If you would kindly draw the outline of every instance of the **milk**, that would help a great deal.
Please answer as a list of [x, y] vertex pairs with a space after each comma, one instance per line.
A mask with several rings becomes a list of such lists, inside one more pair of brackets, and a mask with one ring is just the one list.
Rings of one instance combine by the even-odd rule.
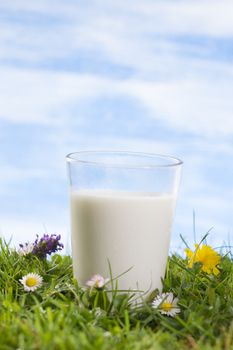
[[106, 278], [109, 274], [108, 258], [114, 278], [131, 268], [128, 272], [119, 278], [118, 283], [120, 289], [139, 289], [145, 291], [157, 288], [161, 289], [161, 277], [164, 277], [165, 270], [170, 240], [170, 235], [175, 204], [175, 197], [167, 194], [145, 193], [135, 193], [115, 191], [95, 190], [71, 192], [72, 251], [75, 276], [82, 286], [93, 274], [99, 274]]

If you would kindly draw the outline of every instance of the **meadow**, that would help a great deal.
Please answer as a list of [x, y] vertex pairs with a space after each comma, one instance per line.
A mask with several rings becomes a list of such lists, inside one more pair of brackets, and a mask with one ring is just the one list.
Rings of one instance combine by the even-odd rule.
[[[118, 349], [147, 350], [180, 349], [223, 350], [233, 349], [233, 265], [231, 252], [217, 251], [207, 245], [204, 240], [194, 247], [184, 247], [186, 255], [182, 257], [176, 254], [169, 257], [165, 277], [163, 281], [163, 295], [156, 290], [146, 297], [139, 296], [138, 293], [118, 290], [118, 276], [113, 276], [109, 265], [109, 280], [105, 280], [100, 276], [92, 276], [86, 287], [81, 287], [73, 277], [71, 257], [60, 254], [62, 247], [58, 237], [46, 235], [32, 244], [23, 245], [17, 249], [13, 249], [1, 239], [0, 246], [0, 350], [18, 349], [23, 350], [66, 350], [79, 349], [90, 350], [95, 349], [108, 350]], [[171, 298], [166, 299], [169, 294]]]

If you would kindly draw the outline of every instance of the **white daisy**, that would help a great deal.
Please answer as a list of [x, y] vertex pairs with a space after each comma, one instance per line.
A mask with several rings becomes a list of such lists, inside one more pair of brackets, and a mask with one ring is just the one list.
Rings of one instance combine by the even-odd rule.
[[18, 250], [18, 254], [22, 256], [24, 256], [32, 252], [32, 251], [34, 247], [35, 246], [31, 243], [27, 243], [24, 245], [20, 245], [20, 248]]
[[33, 291], [34, 291], [42, 285], [43, 278], [39, 275], [35, 273], [30, 273], [26, 275], [22, 277], [23, 278], [19, 280], [22, 285], [24, 286], [24, 290], [28, 292]]
[[91, 279], [86, 282], [86, 284], [87, 286], [92, 288], [94, 287], [98, 289], [99, 289], [103, 288], [105, 284], [110, 280], [108, 279], [103, 279], [105, 278], [98, 274], [96, 274], [92, 276]]
[[169, 292], [171, 293], [163, 293], [159, 296], [156, 297], [152, 303], [152, 305], [154, 308], [158, 308], [159, 312], [162, 314], [173, 317], [177, 314], [180, 313], [180, 309], [177, 305], [178, 301], [178, 298], [174, 297], [173, 293]]

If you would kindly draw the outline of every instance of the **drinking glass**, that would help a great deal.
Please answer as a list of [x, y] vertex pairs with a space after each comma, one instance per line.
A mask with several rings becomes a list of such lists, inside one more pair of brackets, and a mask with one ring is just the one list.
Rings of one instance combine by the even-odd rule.
[[113, 277], [119, 277], [118, 282], [119, 289], [148, 291], [157, 288], [161, 290], [161, 280], [164, 276], [169, 248], [171, 232], [182, 165], [182, 161], [172, 156], [137, 152], [115, 151], [82, 151], [68, 154], [66, 158], [67, 162], [70, 187], [71, 229], [71, 242], [74, 274], [80, 285], [84, 285], [93, 275], [98, 274], [106, 278], [110, 277], [110, 264]]

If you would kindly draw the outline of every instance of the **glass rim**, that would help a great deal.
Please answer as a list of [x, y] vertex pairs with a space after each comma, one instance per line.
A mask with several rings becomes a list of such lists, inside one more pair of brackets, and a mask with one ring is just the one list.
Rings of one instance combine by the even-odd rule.
[[[129, 151], [121, 150], [86, 150], [84, 151], [72, 152], [66, 155], [66, 161], [69, 163], [80, 163], [84, 165], [102, 166], [103, 167], [118, 168], [147, 169], [175, 167], [183, 164], [182, 160], [174, 156], [154, 153], [140, 152]], [[124, 163], [119, 163], [115, 164], [113, 163], [109, 163], [105, 161], [101, 161], [89, 160], [85, 159], [85, 155], [89, 154], [96, 155], [110, 155], [114, 156], [116, 154], [125, 156], [124, 155], [148, 158], [148, 162], [148, 164], [142, 164], [144, 165], [136, 164], [137, 163], [128, 165]], [[149, 160], [149, 159], [155, 158], [154, 159], [158, 158], [167, 160], [166, 164], [152, 164]]]

